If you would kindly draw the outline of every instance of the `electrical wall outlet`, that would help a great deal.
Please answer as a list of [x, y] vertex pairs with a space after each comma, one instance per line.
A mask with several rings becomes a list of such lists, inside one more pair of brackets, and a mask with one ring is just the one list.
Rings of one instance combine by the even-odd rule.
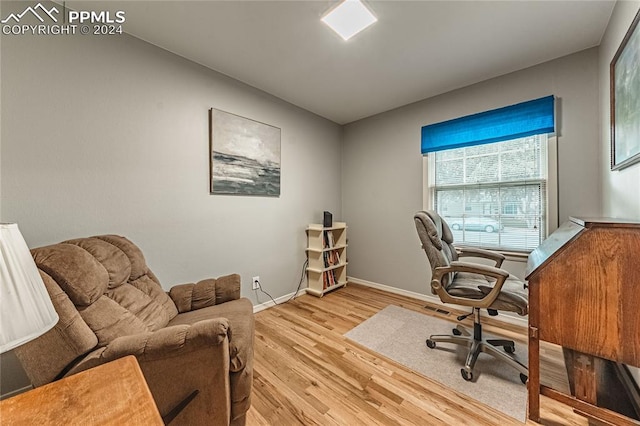
[[259, 276], [254, 276], [252, 279], [252, 289], [255, 290], [259, 289], [260, 285], [259, 280], [260, 282], [260, 280]]

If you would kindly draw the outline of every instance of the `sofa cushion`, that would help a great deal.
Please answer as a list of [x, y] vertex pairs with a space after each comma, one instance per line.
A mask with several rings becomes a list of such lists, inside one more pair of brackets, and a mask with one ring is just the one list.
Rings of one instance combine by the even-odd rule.
[[113, 245], [122, 251], [128, 258], [131, 264], [131, 268], [129, 280], [135, 280], [147, 273], [148, 269], [144, 256], [140, 249], [132, 242], [125, 237], [114, 235], [101, 235], [93, 237], [94, 238], [99, 239]]
[[[38, 338], [16, 348], [14, 352], [22, 364], [31, 367], [25, 370], [32, 384], [37, 387], [50, 382], [69, 364], [77, 358], [93, 349], [98, 343], [96, 336], [83, 320], [73, 304], [62, 290], [51, 277], [42, 271], [39, 271], [54, 307], [59, 317], [58, 323], [50, 330]], [[46, 358], [46, 362], [39, 361]]]
[[106, 291], [109, 281], [109, 273], [96, 258], [83, 248], [73, 244], [57, 244], [31, 250], [37, 267], [48, 274], [64, 290], [76, 307], [85, 307], [95, 302]]
[[97, 238], [83, 238], [66, 241], [63, 243], [76, 245], [82, 248], [91, 254], [106, 270], [109, 276], [108, 288], [114, 288], [127, 282], [131, 274], [131, 262], [124, 252], [117, 247], [107, 242]]
[[166, 292], [162, 289], [161, 285], [146, 263], [145, 257], [139, 247], [125, 237], [114, 235], [101, 235], [83, 240], [96, 240], [109, 245], [128, 259], [127, 266], [122, 262], [123, 270], [126, 266], [129, 274], [126, 279], [132, 285], [155, 301], [162, 309], [154, 309], [153, 311], [158, 317], [153, 319], [148, 312], [141, 319], [153, 330], [164, 326], [173, 318], [178, 314], [176, 307]]
[[97, 336], [99, 346], [105, 346], [115, 338], [150, 331], [143, 321], [113, 300], [106, 296], [102, 296], [96, 301], [87, 307], [79, 308], [80, 315]]
[[127, 284], [107, 291], [106, 296], [114, 301], [126, 310], [142, 321], [147, 328], [152, 331], [165, 327], [171, 318], [169, 316], [162, 305], [158, 303], [151, 297], [132, 285]]
[[[164, 326], [179, 313], [176, 306], [167, 293], [162, 288], [155, 278], [155, 277], [149, 269], [148, 273], [130, 282], [131, 286], [135, 287], [155, 301], [163, 309], [161, 310], [155, 311], [160, 318], [156, 319], [154, 323], [161, 324], [160, 327]], [[149, 324], [148, 324], [153, 331], [155, 328]]]

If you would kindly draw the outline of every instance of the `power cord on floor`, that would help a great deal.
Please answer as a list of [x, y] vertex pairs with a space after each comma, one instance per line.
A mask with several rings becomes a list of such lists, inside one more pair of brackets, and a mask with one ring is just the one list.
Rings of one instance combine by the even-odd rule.
[[278, 305], [286, 303], [294, 299], [298, 293], [302, 284], [306, 272], [306, 268], [308, 264], [308, 258], [303, 264], [300, 279], [297, 288], [291, 296], [290, 298], [282, 302], [278, 303], [275, 300], [270, 294], [263, 289], [258, 279], [258, 286], [258, 290], [265, 294], [270, 298], [274, 305]]

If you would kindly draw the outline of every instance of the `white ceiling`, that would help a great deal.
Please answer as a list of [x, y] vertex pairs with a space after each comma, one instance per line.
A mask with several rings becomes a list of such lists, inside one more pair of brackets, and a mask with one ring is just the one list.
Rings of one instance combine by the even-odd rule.
[[380, 21], [348, 41], [344, 41], [319, 20], [337, 1], [319, 1], [67, 1], [67, 7], [83, 10], [122, 10], [126, 12], [124, 31], [160, 47], [239, 80], [340, 124], [347, 123], [423, 99], [598, 45], [608, 23], [615, 1], [367, 1], [368, 5]]

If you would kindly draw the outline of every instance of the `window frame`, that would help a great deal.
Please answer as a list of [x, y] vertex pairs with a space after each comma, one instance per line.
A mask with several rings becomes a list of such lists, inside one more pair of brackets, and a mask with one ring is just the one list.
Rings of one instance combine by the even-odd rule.
[[[557, 137], [555, 134], [547, 135], [547, 160], [546, 199], [545, 225], [546, 235], [543, 235], [543, 240], [558, 228], [559, 220], [558, 176], [558, 148]], [[422, 202], [424, 210], [433, 210], [435, 202], [435, 152], [431, 152], [423, 156], [422, 166], [423, 198]], [[485, 248], [515, 257], [525, 257], [533, 250], [518, 250], [499, 248], [477, 245], [473, 245], [473, 247]]]

